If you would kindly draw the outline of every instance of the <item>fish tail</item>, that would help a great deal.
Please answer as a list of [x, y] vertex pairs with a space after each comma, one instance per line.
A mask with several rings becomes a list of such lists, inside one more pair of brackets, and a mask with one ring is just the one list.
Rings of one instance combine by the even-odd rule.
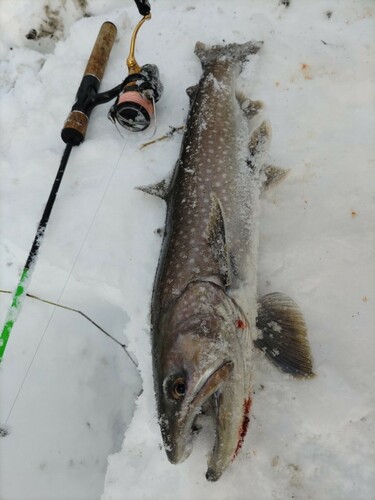
[[232, 43], [227, 45], [218, 45], [210, 46], [198, 41], [195, 47], [195, 53], [199, 58], [202, 64], [203, 68], [219, 60], [223, 60], [234, 63], [242, 63], [246, 61], [248, 56], [252, 54], [256, 54], [264, 42], [250, 41], [243, 44]]

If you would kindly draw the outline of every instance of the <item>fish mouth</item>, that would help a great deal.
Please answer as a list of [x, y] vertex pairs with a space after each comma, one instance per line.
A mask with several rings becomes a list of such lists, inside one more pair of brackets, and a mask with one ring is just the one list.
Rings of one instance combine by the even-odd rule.
[[216, 393], [225, 382], [233, 370], [234, 364], [232, 360], [226, 360], [217, 367], [202, 376], [195, 385], [193, 390], [184, 403], [175, 420], [169, 424], [166, 451], [168, 459], [171, 463], [176, 464], [181, 463], [186, 460], [192, 451], [193, 437], [197, 434], [196, 425], [196, 421], [202, 410], [202, 406]]
[[230, 360], [226, 360], [218, 367], [212, 371], [207, 375], [201, 378], [201, 379], [196, 386], [192, 394], [191, 402], [189, 404], [195, 407], [201, 407], [207, 400], [210, 397], [217, 391], [220, 386], [227, 378], [233, 369], [234, 363]]

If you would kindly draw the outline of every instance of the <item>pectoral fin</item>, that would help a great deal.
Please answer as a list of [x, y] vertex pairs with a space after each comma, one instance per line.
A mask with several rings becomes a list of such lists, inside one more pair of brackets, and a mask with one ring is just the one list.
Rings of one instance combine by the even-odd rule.
[[283, 371], [297, 377], [313, 377], [312, 357], [307, 336], [307, 330], [303, 316], [297, 305], [292, 299], [285, 295], [280, 293], [272, 293], [262, 297], [258, 306], [257, 328], [261, 331], [258, 338], [254, 343], [259, 348], [271, 359], [271, 361]]
[[224, 218], [222, 208], [218, 199], [215, 194], [211, 194], [211, 209], [206, 231], [207, 239], [212, 251], [212, 253], [219, 266], [220, 274], [225, 287], [230, 286], [230, 265], [226, 242]]

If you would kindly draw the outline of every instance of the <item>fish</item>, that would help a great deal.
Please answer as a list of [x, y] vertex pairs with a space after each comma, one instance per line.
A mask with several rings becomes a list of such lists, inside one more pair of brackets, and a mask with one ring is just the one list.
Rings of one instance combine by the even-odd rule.
[[191, 452], [201, 416], [208, 415], [215, 427], [215, 438], [206, 473], [207, 480], [216, 482], [241, 450], [249, 424], [253, 391], [252, 384], [254, 349], [258, 348], [286, 373], [301, 377], [313, 377], [312, 360], [305, 321], [296, 303], [286, 295], [276, 291], [258, 299], [257, 288], [257, 262], [260, 195], [264, 189], [285, 176], [285, 171], [269, 165], [267, 153], [271, 134], [268, 121], [259, 122], [260, 102], [248, 99], [236, 89], [236, 79], [246, 61], [260, 50], [262, 42], [209, 46], [197, 41], [195, 53], [201, 61], [203, 73], [198, 84], [188, 89], [190, 105], [179, 158], [170, 179], [140, 189], [165, 200], [167, 205], [165, 232], [152, 295], [151, 314], [153, 373], [157, 412], [165, 450], [170, 463], [177, 464], [187, 459]]

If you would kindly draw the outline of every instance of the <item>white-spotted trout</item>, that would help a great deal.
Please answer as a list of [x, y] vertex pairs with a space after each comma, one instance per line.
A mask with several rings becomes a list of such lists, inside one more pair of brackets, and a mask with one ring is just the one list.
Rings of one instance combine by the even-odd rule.
[[284, 371], [299, 376], [313, 376], [312, 365], [303, 317], [293, 300], [280, 293], [269, 294], [259, 300], [257, 294], [257, 268], [259, 197], [264, 186], [281, 177], [280, 170], [267, 165], [267, 144], [269, 140], [269, 126], [264, 122], [257, 127], [251, 126], [260, 102], [248, 100], [235, 89], [236, 78], [246, 59], [260, 50], [261, 42], [208, 47], [198, 41], [195, 51], [202, 63], [203, 74], [198, 84], [188, 89], [190, 108], [180, 155], [171, 181], [143, 188], [146, 192], [160, 196], [167, 202], [167, 216], [165, 236], [154, 287], [151, 318], [154, 381], [159, 419], [166, 453], [172, 463], [182, 462], [190, 455], [197, 419], [202, 412], [211, 415], [215, 426], [216, 435], [206, 474], [207, 480], [216, 481], [240, 450], [248, 427], [252, 393], [252, 353], [255, 345]]

